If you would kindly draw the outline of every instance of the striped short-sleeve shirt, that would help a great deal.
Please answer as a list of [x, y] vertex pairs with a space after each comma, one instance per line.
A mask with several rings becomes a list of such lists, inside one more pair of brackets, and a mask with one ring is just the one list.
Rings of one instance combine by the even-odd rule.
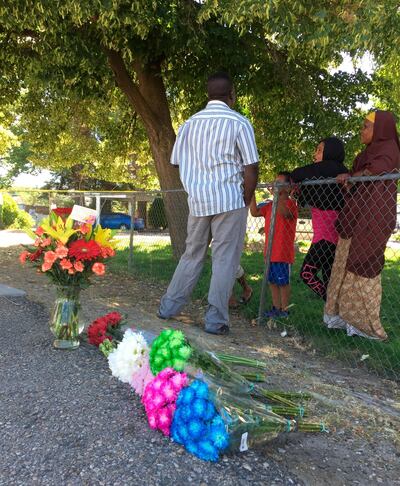
[[228, 107], [225, 103], [218, 101], [210, 101], [204, 109], [194, 115], [180, 127], [171, 157], [171, 164], [179, 166], [181, 180], [188, 195], [189, 212], [196, 217], [213, 215], [245, 207], [243, 196], [243, 180], [244, 166], [258, 162], [258, 154], [252, 126], [246, 118]]

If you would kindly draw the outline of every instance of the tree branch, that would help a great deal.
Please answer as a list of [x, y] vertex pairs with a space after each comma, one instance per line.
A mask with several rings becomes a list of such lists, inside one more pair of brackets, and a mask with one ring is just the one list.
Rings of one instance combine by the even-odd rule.
[[114, 74], [116, 82], [120, 89], [124, 92], [133, 108], [141, 117], [148, 130], [154, 131], [155, 127], [159, 126], [159, 121], [150, 108], [145, 98], [141, 93], [137, 84], [135, 84], [127, 69], [124, 61], [120, 53], [112, 49], [104, 48], [108, 59], [109, 64]]

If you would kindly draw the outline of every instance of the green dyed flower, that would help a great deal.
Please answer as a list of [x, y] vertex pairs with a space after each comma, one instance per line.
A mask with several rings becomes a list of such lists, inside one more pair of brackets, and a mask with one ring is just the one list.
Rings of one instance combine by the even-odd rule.
[[171, 367], [178, 371], [183, 371], [186, 365], [186, 363], [192, 354], [192, 350], [185, 337], [184, 332], [170, 329], [162, 331], [153, 343], [150, 352], [150, 367], [153, 375], [157, 375], [161, 371], [167, 367]]
[[179, 350], [178, 352], [180, 357], [184, 360], [188, 360], [190, 357], [192, 353], [191, 347], [187, 345], [183, 345]]

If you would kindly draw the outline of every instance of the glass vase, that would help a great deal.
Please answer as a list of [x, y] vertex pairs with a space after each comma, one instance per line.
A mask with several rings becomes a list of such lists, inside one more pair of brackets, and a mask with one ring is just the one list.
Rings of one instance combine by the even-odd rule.
[[80, 286], [71, 286], [57, 287], [57, 295], [52, 314], [50, 324], [50, 329], [56, 339], [52, 345], [57, 349], [75, 349], [79, 347], [80, 342], [79, 337], [83, 330], [84, 326], [79, 322], [80, 300]]

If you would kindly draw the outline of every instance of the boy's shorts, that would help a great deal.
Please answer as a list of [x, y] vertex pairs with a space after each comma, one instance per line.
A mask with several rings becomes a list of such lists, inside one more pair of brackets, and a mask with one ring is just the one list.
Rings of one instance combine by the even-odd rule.
[[282, 286], [289, 285], [290, 281], [290, 264], [282, 262], [271, 262], [270, 265], [268, 278], [268, 282], [275, 285]]

